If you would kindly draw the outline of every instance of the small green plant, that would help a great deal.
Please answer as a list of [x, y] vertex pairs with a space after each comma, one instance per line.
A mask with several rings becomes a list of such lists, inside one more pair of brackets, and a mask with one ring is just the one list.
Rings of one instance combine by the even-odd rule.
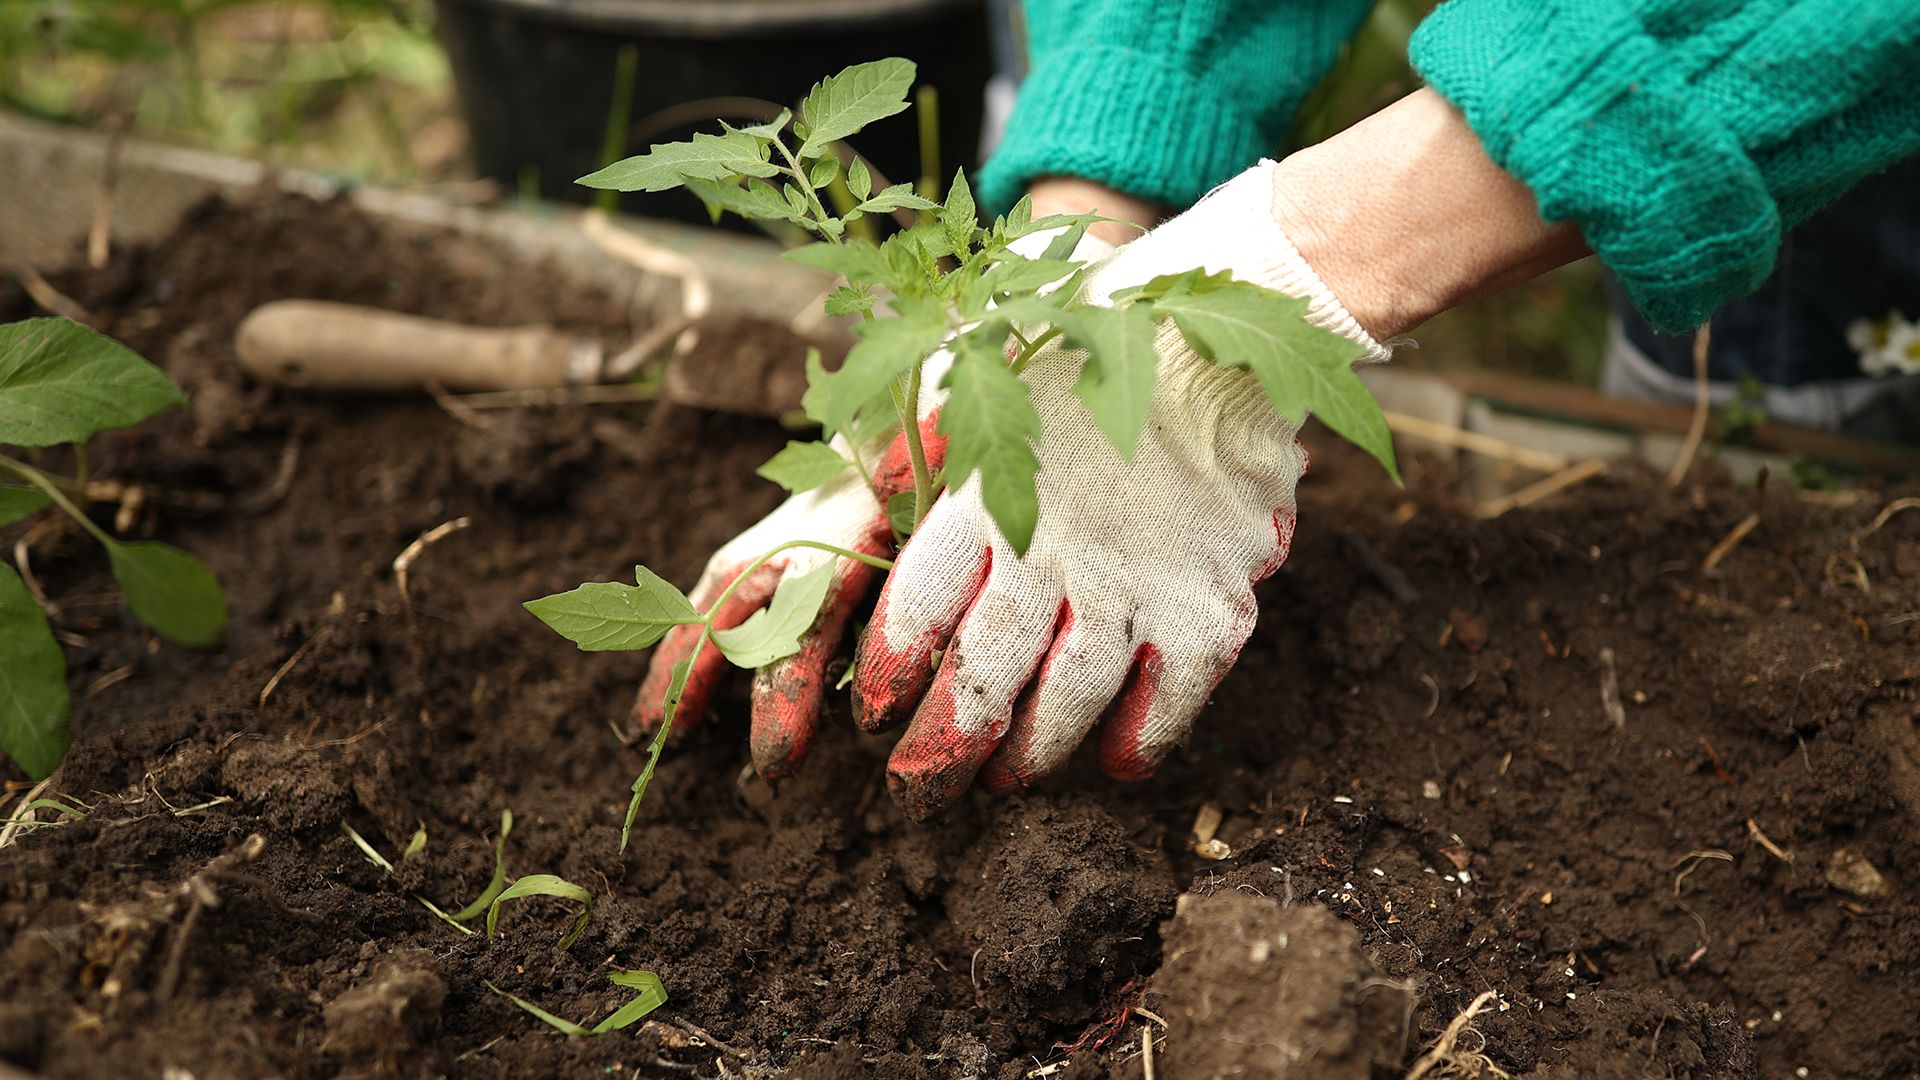
[[495, 993], [508, 998], [524, 1010], [569, 1036], [596, 1036], [627, 1027], [666, 1003], [668, 996], [659, 977], [653, 972], [616, 969], [608, 973], [609, 980], [617, 985], [640, 991], [637, 996], [590, 1029], [564, 1019], [488, 982], [487, 986]]
[[[0, 526], [57, 506], [106, 548], [112, 570], [133, 613], [158, 634], [185, 645], [208, 648], [223, 641], [228, 613], [218, 582], [207, 567], [185, 551], [159, 542], [118, 540], [92, 521], [79, 504], [85, 502], [84, 443], [93, 434], [130, 426], [184, 400], [178, 388], [155, 367], [115, 341], [67, 318], [41, 318], [0, 326], [0, 445], [35, 448], [74, 443], [79, 476], [58, 478], [11, 456], [0, 455], [0, 476], [24, 481], [26, 486], [0, 484]], [[41, 605], [14, 569], [0, 564], [0, 748], [36, 780], [51, 775], [67, 749], [70, 702], [65, 680], [65, 659]]]
[[[1075, 392], [1120, 455], [1132, 458], [1159, 378], [1155, 336], [1168, 318], [1201, 357], [1253, 372], [1280, 414], [1298, 424], [1308, 411], [1376, 457], [1397, 478], [1390, 438], [1380, 407], [1350, 368], [1361, 348], [1304, 320], [1307, 301], [1195, 268], [1120, 291], [1104, 306], [1083, 302], [1083, 266], [1071, 258], [1093, 215], [1034, 217], [1026, 199], [985, 228], [963, 171], [940, 203], [902, 183], [877, 191], [861, 158], [842, 158], [834, 147], [872, 122], [904, 111], [917, 69], [909, 60], [891, 59], [853, 66], [815, 85], [795, 117], [787, 110], [768, 123], [661, 145], [582, 178], [584, 186], [625, 191], [688, 188], [714, 211], [787, 222], [819, 238], [786, 257], [840, 275], [847, 283], [825, 298], [828, 315], [862, 314], [858, 342], [836, 372], [809, 356], [805, 411], [830, 436], [842, 432], [856, 445], [904, 431], [915, 486], [887, 508], [899, 534], [911, 534], [941, 492], [978, 474], [984, 505], [1017, 554], [1025, 555], [1038, 519], [1035, 443], [1043, 430], [1021, 374], [1042, 348], [1059, 339], [1084, 357]], [[736, 665], [755, 668], [793, 655], [814, 620], [829, 584], [830, 565], [779, 586], [770, 607], [734, 630], [718, 630], [678, 590], [641, 566], [635, 586], [600, 583], [528, 603], [529, 609], [584, 650], [646, 648], [679, 623], [704, 626], [691, 657], [674, 668], [662, 722], [632, 789], [622, 849], [698, 653], [711, 643]], [[826, 443], [790, 444], [760, 472], [797, 493], [861, 466]], [[938, 431], [948, 438], [944, 472], [930, 470], [915, 414], [929, 355], [943, 348], [952, 355]], [[853, 227], [898, 210], [920, 211], [920, 222], [877, 243]], [[1027, 258], [1010, 246], [1024, 236], [1058, 230], [1039, 258]], [[841, 213], [830, 212], [821, 194], [841, 180], [855, 202]], [[814, 543], [803, 544], [890, 570], [889, 561]], [[735, 580], [744, 581], [778, 549], [766, 553]], [[874, 317], [883, 302], [894, 316]]]

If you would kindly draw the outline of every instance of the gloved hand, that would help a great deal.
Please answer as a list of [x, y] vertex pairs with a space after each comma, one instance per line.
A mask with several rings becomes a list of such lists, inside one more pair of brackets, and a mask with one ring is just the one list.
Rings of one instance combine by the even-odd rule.
[[[796, 655], [757, 670], [752, 689], [751, 751], [756, 770], [771, 783], [792, 776], [804, 762], [818, 728], [827, 665], [837, 653], [849, 617], [881, 573], [878, 569], [815, 549], [795, 547], [772, 558], [734, 592], [713, 622], [715, 630], [737, 626], [770, 601], [784, 576], [806, 574], [831, 559], [838, 564], [819, 618]], [[861, 459], [872, 479], [871, 488], [852, 470], [824, 486], [794, 495], [767, 517], [723, 546], [710, 560], [689, 598], [703, 614], [748, 565], [767, 551], [792, 540], [812, 540], [883, 558], [892, 555], [893, 534], [884, 509], [888, 498], [914, 487], [907, 441], [903, 435], [861, 448]], [[675, 665], [689, 656], [700, 634], [699, 625], [682, 625], [668, 632], [656, 649], [633, 711], [643, 731], [655, 730], [664, 718], [664, 698]], [[944, 392], [936, 388], [952, 357], [940, 352], [927, 360], [917, 412], [930, 471], [943, 465], [946, 439], [935, 431]], [[687, 730], [703, 718], [713, 689], [728, 663], [712, 646], [703, 650], [690, 673], [676, 717], [676, 730]], [[1018, 253], [1037, 258], [1046, 248], [1053, 233], [1027, 236], [1011, 245]], [[1112, 246], [1096, 239], [1083, 239], [1074, 256], [1085, 261], [1112, 253]], [[832, 443], [846, 457], [854, 453], [845, 436]]]
[[[1059, 766], [1098, 722], [1102, 767], [1115, 778], [1145, 779], [1180, 740], [1252, 631], [1257, 613], [1252, 585], [1276, 571], [1287, 555], [1294, 526], [1295, 484], [1308, 465], [1295, 430], [1272, 406], [1252, 374], [1209, 362], [1188, 348], [1170, 319], [1159, 331], [1160, 376], [1134, 460], [1122, 460], [1071, 391], [1081, 368], [1073, 351], [1057, 347], [1039, 353], [1024, 372], [1041, 422], [1038, 525], [1025, 558], [1015, 556], [982, 504], [976, 477], [940, 500], [900, 554], [857, 653], [854, 715], [871, 732], [912, 720], [891, 756], [887, 775], [894, 798], [915, 821], [934, 818], [980, 774], [997, 793], [1016, 792]], [[1159, 275], [1202, 267], [1310, 299], [1308, 320], [1364, 346], [1371, 361], [1390, 355], [1357, 324], [1290, 243], [1272, 217], [1274, 165], [1268, 161], [1228, 183], [1186, 213], [1135, 241], [1093, 272], [1086, 286], [1095, 302]]]

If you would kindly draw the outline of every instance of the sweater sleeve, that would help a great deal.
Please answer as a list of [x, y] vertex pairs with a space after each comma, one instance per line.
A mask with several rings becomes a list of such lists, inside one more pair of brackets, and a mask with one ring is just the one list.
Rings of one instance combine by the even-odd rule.
[[1771, 273], [1783, 232], [1862, 179], [1920, 149], [1920, 1], [1893, 0], [1448, 0], [1421, 25], [1409, 46], [1413, 65], [1432, 87], [1463, 111], [1491, 157], [1533, 189], [1547, 221], [1575, 220], [1649, 321], [1674, 332], [1697, 326], [1720, 304], [1751, 291]]
[[1002, 143], [980, 174], [979, 186], [986, 205], [1002, 211], [1018, 199], [1029, 179], [1063, 174], [1093, 180], [1135, 196], [1173, 207], [1189, 206], [1208, 190], [1277, 150], [1301, 101], [1320, 80], [1370, 10], [1373, 0], [1026, 0], [1030, 72], [1022, 87]]

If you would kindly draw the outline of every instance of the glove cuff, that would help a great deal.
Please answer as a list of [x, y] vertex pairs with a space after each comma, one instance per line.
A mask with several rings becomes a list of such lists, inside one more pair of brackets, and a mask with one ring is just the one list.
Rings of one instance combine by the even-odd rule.
[[1162, 273], [1181, 273], [1197, 266], [1210, 273], [1226, 270], [1235, 278], [1308, 300], [1307, 322], [1317, 327], [1336, 333], [1364, 348], [1364, 362], [1384, 362], [1392, 357], [1391, 343], [1381, 344], [1366, 332], [1299, 252], [1272, 216], [1275, 162], [1263, 159], [1261, 163], [1213, 190], [1195, 206], [1121, 249], [1100, 276], [1097, 288], [1103, 300], [1119, 289], [1139, 285]]

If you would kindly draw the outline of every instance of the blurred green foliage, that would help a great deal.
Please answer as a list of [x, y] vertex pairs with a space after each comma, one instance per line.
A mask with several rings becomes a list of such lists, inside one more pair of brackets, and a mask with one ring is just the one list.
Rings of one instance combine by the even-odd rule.
[[457, 161], [464, 136], [452, 117], [451, 73], [431, 29], [431, 8], [420, 0], [0, 0], [0, 107], [43, 119], [107, 129], [354, 176], [414, 179], [442, 174]]

